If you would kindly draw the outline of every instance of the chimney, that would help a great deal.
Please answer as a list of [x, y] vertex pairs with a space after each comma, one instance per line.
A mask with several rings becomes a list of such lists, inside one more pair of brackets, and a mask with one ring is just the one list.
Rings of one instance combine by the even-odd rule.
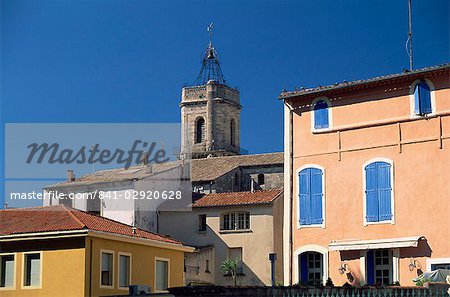
[[75, 180], [75, 176], [73, 170], [67, 170], [67, 181], [73, 181]]
[[255, 192], [255, 181], [252, 177], [251, 179], [251, 191], [252, 193]]
[[6, 202], [4, 202], [4, 209], [8, 209], [8, 203]]

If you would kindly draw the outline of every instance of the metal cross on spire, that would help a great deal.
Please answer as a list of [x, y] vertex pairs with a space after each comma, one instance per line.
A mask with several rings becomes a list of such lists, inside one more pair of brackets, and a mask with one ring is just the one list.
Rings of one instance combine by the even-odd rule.
[[210, 39], [209, 44], [212, 45], [213, 29], [214, 26], [212, 22], [208, 25], [207, 30], [209, 33], [209, 37]]

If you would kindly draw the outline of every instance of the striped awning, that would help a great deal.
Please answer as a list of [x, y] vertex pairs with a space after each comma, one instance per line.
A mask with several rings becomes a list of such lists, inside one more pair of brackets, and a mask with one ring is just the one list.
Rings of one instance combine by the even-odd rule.
[[425, 239], [425, 236], [415, 236], [413, 237], [390, 238], [386, 239], [366, 240], [359, 240], [337, 241], [332, 241], [329, 245], [329, 250], [332, 251], [360, 250], [385, 249], [394, 248], [417, 247], [420, 240]]

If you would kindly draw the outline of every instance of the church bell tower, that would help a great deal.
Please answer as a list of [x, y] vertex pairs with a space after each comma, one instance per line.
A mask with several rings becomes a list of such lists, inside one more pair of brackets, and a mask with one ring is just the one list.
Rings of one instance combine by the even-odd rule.
[[182, 99], [180, 104], [181, 112], [182, 134], [182, 146], [181, 153], [186, 156], [189, 155], [193, 158], [201, 158], [213, 156], [239, 155], [240, 151], [240, 114], [241, 108], [239, 91], [233, 88], [229, 87], [222, 72], [218, 56], [212, 42], [212, 31], [213, 27], [211, 23], [207, 29], [209, 33], [210, 39], [208, 46], [203, 56], [201, 69], [194, 85], [182, 88]]

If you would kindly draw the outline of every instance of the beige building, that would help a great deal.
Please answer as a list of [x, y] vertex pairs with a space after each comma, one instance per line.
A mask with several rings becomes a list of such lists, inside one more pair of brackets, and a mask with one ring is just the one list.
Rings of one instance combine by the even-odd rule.
[[233, 285], [232, 279], [221, 271], [221, 263], [227, 259], [239, 260], [239, 272], [238, 283], [242, 285], [271, 285], [271, 267], [269, 259], [269, 253], [277, 253], [276, 270], [276, 282], [282, 282], [283, 278], [282, 262], [283, 256], [282, 246], [283, 202], [283, 191], [278, 189], [257, 191], [220, 193], [204, 195], [192, 205], [192, 211], [180, 212], [161, 212], [159, 216], [161, 234], [169, 234], [189, 245], [197, 247], [196, 252], [190, 255], [186, 255], [186, 283], [207, 283], [219, 285]]

